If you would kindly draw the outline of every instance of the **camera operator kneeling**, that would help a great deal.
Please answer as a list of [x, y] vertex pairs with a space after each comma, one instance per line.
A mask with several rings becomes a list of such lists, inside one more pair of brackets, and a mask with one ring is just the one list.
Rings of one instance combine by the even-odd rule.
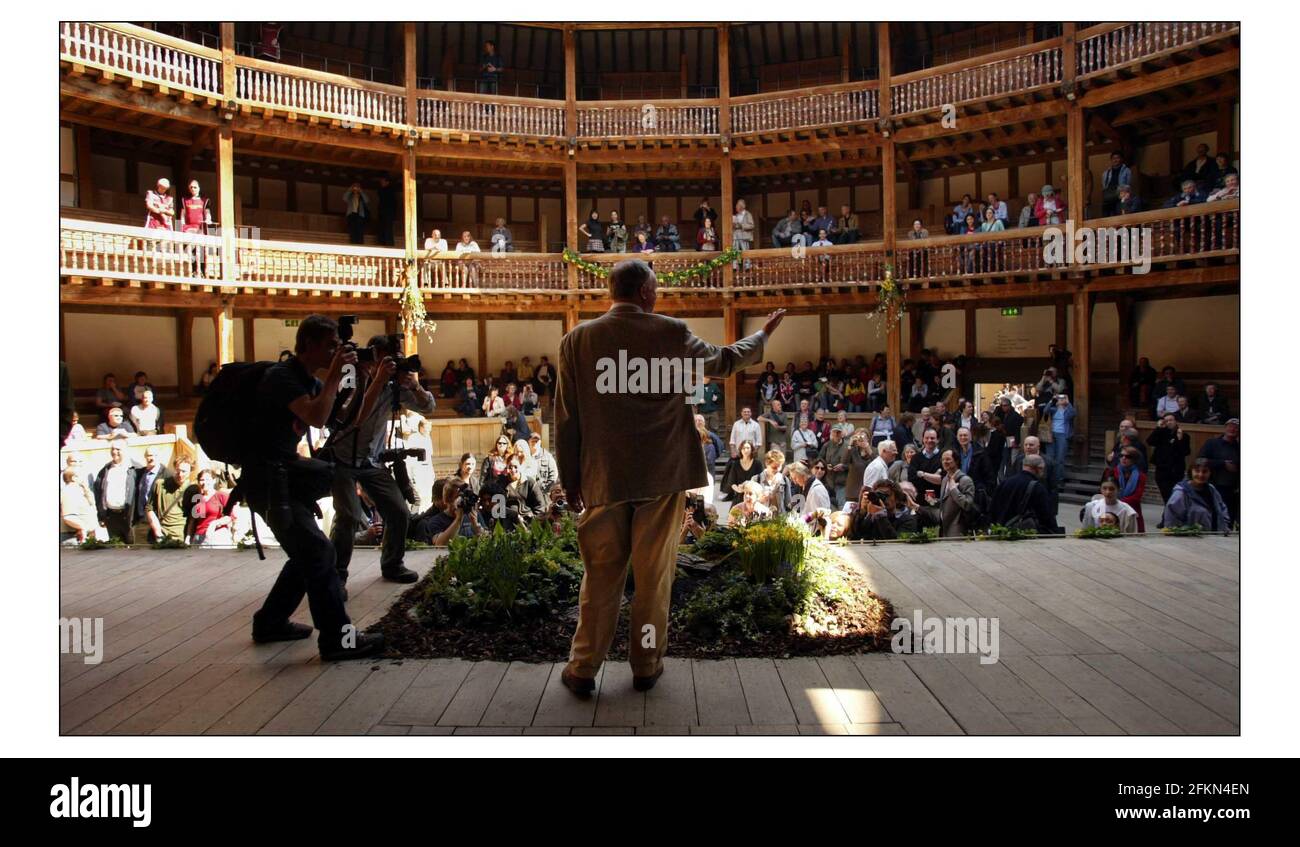
[[430, 415], [435, 407], [434, 396], [420, 386], [415, 372], [398, 368], [396, 344], [390, 336], [378, 335], [371, 338], [368, 347], [371, 355], [358, 354], [356, 391], [341, 413], [346, 424], [333, 434], [326, 451], [335, 463], [333, 490], [335, 515], [331, 538], [336, 550], [338, 573], [346, 595], [346, 581], [357, 527], [367, 522], [356, 492], [357, 482], [374, 503], [383, 519], [384, 530], [380, 563], [383, 578], [393, 582], [414, 583], [419, 575], [404, 566], [405, 543], [410, 520], [410, 512], [400, 486], [385, 463], [384, 452], [388, 420], [401, 409]]
[[899, 538], [902, 533], [914, 533], [918, 531], [917, 517], [908, 505], [908, 499], [897, 484], [888, 480], [881, 480], [874, 485], [870, 491], [864, 491], [861, 496], [860, 507], [855, 510], [849, 525], [848, 536], [850, 540], [885, 540]]
[[485, 524], [493, 528], [498, 522], [507, 530], [512, 530], [533, 520], [546, 517], [551, 512], [548, 497], [539, 479], [521, 473], [522, 457], [514, 453], [509, 459], [504, 470], [489, 482], [484, 485], [480, 493]]
[[479, 521], [478, 509], [479, 497], [462, 479], [452, 476], [442, 482], [442, 508], [438, 511], [431, 510], [416, 520], [411, 529], [410, 535], [413, 540], [439, 547], [448, 546], [454, 537], [474, 537], [485, 532]]

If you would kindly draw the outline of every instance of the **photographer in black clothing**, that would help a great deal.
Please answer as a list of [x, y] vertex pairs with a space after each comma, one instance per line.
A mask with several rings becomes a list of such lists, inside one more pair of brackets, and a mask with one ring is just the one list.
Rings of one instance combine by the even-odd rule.
[[419, 575], [404, 566], [405, 543], [411, 514], [399, 483], [387, 465], [402, 463], [404, 456], [394, 462], [385, 455], [390, 420], [403, 409], [431, 415], [436, 399], [418, 383], [418, 373], [404, 365], [399, 369], [396, 339], [378, 334], [361, 350], [356, 368], [356, 390], [340, 412], [341, 425], [334, 430], [324, 454], [336, 464], [332, 490], [335, 512], [331, 538], [336, 550], [336, 564], [346, 597], [346, 582], [357, 527], [367, 523], [356, 490], [358, 482], [379, 511], [384, 527], [380, 568], [384, 579], [401, 583], [414, 583]]
[[1176, 485], [1187, 476], [1187, 461], [1190, 454], [1190, 437], [1183, 432], [1174, 414], [1166, 414], [1162, 419], [1160, 425], [1148, 436], [1147, 443], [1152, 449], [1151, 463], [1154, 467], [1156, 483], [1163, 501], [1168, 501]]
[[916, 515], [909, 506], [907, 496], [897, 484], [889, 480], [881, 480], [869, 491], [862, 491], [859, 508], [855, 509], [848, 528], [848, 537], [852, 540], [881, 540], [898, 539], [902, 533], [917, 533], [919, 529]]
[[483, 534], [484, 530], [479, 522], [479, 496], [462, 480], [456, 477], [450, 477], [442, 482], [440, 507], [437, 511], [431, 509], [418, 519], [412, 527], [411, 538], [435, 546], [448, 546], [454, 537], [472, 537]]
[[[356, 363], [356, 352], [341, 345], [335, 321], [320, 314], [304, 318], [298, 328], [294, 355], [270, 367], [258, 384], [256, 417], [264, 434], [259, 460], [244, 464], [239, 484], [251, 509], [266, 521], [288, 558], [262, 607], [253, 617], [253, 639], [259, 643], [302, 639], [311, 635], [311, 628], [289, 620], [306, 594], [313, 622], [319, 631], [318, 642], [322, 660], [365, 658], [383, 650], [383, 636], [357, 633], [347, 616], [336, 566], [334, 547], [316, 524], [315, 502], [329, 490], [330, 470], [324, 462], [299, 458], [295, 448], [309, 427], [323, 427], [328, 421], [345, 367]], [[313, 376], [314, 371], [326, 369], [323, 383]]]
[[511, 455], [503, 471], [485, 483], [480, 492], [485, 527], [492, 529], [500, 522], [506, 530], [512, 530], [535, 519], [546, 517], [550, 510], [549, 498], [538, 479], [524, 476], [521, 472], [522, 457]]

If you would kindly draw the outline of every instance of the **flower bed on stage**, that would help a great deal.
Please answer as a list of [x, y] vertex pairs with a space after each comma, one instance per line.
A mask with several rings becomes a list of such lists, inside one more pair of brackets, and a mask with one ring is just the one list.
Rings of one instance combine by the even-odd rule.
[[[802, 529], [776, 520], [743, 528], [717, 527], [679, 552], [669, 632], [669, 655], [685, 658], [770, 657], [851, 653], [888, 648], [892, 610], [887, 601], [870, 592], [861, 576], [844, 562], [832, 546], [807, 536]], [[540, 521], [530, 529], [457, 540], [420, 582], [403, 594], [373, 630], [385, 633], [392, 655], [410, 658], [456, 657], [473, 660], [558, 661], [566, 659], [575, 624], [582, 567], [574, 524], [568, 517], [557, 531]], [[625, 601], [610, 659], [626, 658], [628, 618]], [[625, 599], [634, 592], [630, 578]]]

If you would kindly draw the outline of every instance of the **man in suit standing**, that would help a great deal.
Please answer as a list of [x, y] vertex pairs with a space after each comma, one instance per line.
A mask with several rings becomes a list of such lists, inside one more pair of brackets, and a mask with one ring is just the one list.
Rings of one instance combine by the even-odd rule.
[[[696, 337], [683, 320], [655, 314], [657, 277], [645, 262], [633, 259], [617, 263], [608, 277], [613, 304], [605, 315], [574, 328], [561, 342], [556, 407], [556, 443], [561, 482], [573, 510], [582, 511], [577, 535], [585, 570], [579, 599], [579, 617], [562, 683], [580, 697], [590, 694], [615, 632], [628, 566], [632, 568], [636, 589], [632, 604], [629, 655], [635, 689], [648, 691], [662, 674], [675, 558], [686, 501], [685, 491], [708, 484], [689, 399], [700, 376], [723, 378], [761, 360], [765, 341], [781, 322], [785, 310], [773, 311], [762, 330], [729, 346], [716, 347]], [[673, 359], [695, 369], [686, 385], [645, 385], [633, 377], [635, 368], [648, 364], [651, 370]], [[625, 370], [611, 390], [609, 371], [612, 364]]]

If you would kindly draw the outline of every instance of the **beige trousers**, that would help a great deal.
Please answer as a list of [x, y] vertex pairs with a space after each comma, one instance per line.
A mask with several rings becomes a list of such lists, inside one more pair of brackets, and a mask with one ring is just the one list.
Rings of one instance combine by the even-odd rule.
[[578, 522], [578, 540], [585, 571], [580, 591], [578, 624], [573, 638], [568, 671], [579, 678], [595, 679], [614, 638], [629, 565], [634, 576], [635, 592], [630, 608], [629, 657], [634, 676], [651, 676], [659, 670], [666, 648], [671, 591], [686, 500], [684, 491], [647, 500], [617, 502], [588, 508]]

